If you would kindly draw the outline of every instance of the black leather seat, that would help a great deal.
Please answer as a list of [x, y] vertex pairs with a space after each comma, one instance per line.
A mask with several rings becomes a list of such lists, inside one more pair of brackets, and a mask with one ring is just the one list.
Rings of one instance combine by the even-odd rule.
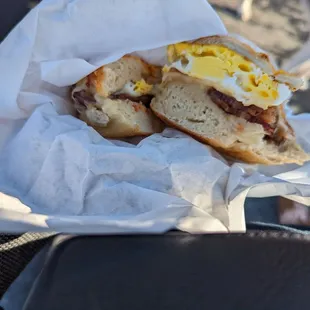
[[237, 309], [258, 310], [262, 309], [283, 310], [307, 309], [309, 304], [310, 278], [310, 236], [285, 232], [251, 232], [244, 235], [218, 235], [212, 236], [204, 235], [198, 236], [176, 233], [160, 236], [77, 237], [56, 243], [48, 258], [43, 270], [23, 310], [52, 309], [87, 309], [92, 310], [99, 309], [112, 310], [125, 309], [179, 309]]

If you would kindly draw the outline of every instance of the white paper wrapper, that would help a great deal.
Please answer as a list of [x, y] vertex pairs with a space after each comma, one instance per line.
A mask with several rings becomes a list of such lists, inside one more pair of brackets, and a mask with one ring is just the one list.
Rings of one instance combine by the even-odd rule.
[[[244, 200], [246, 196], [256, 197], [283, 195], [308, 204], [310, 191], [308, 168], [284, 167], [277, 168], [274, 173], [267, 168], [268, 176], [263, 174], [263, 168], [238, 164], [231, 166], [216, 152], [182, 133], [171, 129], [144, 139], [137, 146], [124, 142], [106, 140], [80, 120], [70, 116], [70, 104], [67, 97], [67, 87], [102, 65], [115, 60], [128, 53], [136, 52], [152, 63], [163, 64], [165, 60], [164, 46], [168, 44], [215, 34], [226, 34], [226, 30], [216, 14], [205, 0], [87, 0], [55, 0], [44, 1], [23, 20], [0, 46], [0, 86], [1, 102], [0, 108], [0, 205], [0, 231], [13, 231], [46, 230], [75, 233], [105, 233], [160, 232], [175, 228], [191, 232], [217, 232], [244, 231]], [[295, 122], [298, 126], [302, 123], [300, 138], [310, 151], [310, 145], [306, 133], [310, 128], [307, 117], [302, 116]]]

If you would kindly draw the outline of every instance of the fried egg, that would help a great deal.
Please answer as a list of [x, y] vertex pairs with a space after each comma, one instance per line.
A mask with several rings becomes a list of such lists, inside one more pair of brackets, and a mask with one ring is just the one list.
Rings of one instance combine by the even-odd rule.
[[144, 79], [142, 79], [140, 80], [135, 82], [131, 81], [125, 84], [123, 88], [119, 91], [116, 93], [122, 94], [120, 93], [124, 94], [124, 93], [132, 96], [137, 97], [147, 94], [149, 94], [152, 90], [153, 86], [149, 84], [146, 83]]
[[205, 80], [220, 91], [224, 91], [246, 106], [255, 105], [261, 108], [266, 109], [271, 106], [277, 106], [288, 100], [291, 96], [291, 89], [285, 84], [277, 82], [273, 77], [261, 71], [261, 69], [241, 55], [225, 47], [216, 45], [207, 45], [183, 43], [168, 46], [168, 59], [170, 63], [163, 71], [169, 71], [172, 67], [189, 76]]

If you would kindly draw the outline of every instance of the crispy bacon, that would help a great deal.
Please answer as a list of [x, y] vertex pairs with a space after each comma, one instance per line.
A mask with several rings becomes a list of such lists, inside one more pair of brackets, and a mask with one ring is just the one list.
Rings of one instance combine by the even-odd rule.
[[[90, 104], [96, 104], [96, 100], [93, 95], [85, 90], [81, 90], [73, 93], [72, 96], [76, 104], [81, 108], [85, 108]], [[124, 94], [114, 94], [110, 95], [109, 99], [114, 99], [129, 100], [138, 103], [142, 103], [144, 106], [149, 107], [152, 100], [154, 96], [152, 95], [145, 95], [137, 96], [137, 97], [126, 94], [122, 93]]]
[[213, 88], [208, 90], [208, 94], [213, 102], [219, 107], [227, 113], [243, 118], [249, 122], [261, 124], [264, 127], [266, 134], [271, 136], [274, 134], [279, 116], [279, 113], [277, 107], [271, 107], [265, 110], [254, 105], [245, 106], [234, 98], [230, 96], [224, 94], [220, 92]]
[[119, 93], [121, 94], [114, 94], [110, 95], [110, 98], [113, 99], [129, 100], [134, 102], [141, 103], [147, 107], [149, 107], [152, 99], [153, 99], [154, 96], [152, 95], [147, 94], [147, 95], [136, 96], [132, 96], [124, 93]]

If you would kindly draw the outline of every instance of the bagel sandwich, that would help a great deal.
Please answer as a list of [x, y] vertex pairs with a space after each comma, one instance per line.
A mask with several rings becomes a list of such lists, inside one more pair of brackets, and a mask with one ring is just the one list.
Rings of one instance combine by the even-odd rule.
[[137, 136], [145, 136], [163, 131], [163, 124], [153, 113], [149, 107], [151, 101], [154, 95], [153, 92], [154, 85], [161, 82], [161, 67], [154, 66], [147, 63], [138, 57], [130, 55], [126, 55], [114, 62], [101, 67], [84, 78], [72, 87], [71, 96], [79, 118], [92, 127], [104, 137], [113, 139]]
[[302, 164], [310, 158], [297, 143], [293, 129], [287, 121], [284, 110], [284, 104], [288, 102], [293, 92], [299, 89], [302, 85], [301, 79], [289, 73], [276, 69], [270, 60], [267, 54], [256, 51], [250, 46], [230, 36], [210, 36], [191, 42], [183, 42], [167, 46], [168, 63], [163, 69], [163, 76], [161, 85], [157, 88], [157, 92], [151, 103], [151, 108], [156, 115], [167, 124], [191, 135], [202, 142], [208, 144], [228, 157], [249, 163], [273, 165], [291, 163]]

